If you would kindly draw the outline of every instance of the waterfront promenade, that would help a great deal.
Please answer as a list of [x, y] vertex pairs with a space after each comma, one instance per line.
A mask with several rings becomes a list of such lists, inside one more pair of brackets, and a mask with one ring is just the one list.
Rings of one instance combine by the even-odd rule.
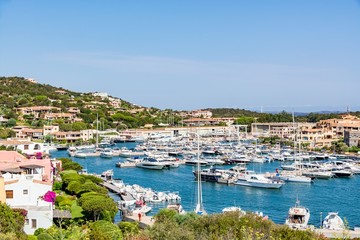
[[145, 228], [153, 225], [155, 221], [154, 220], [152, 216], [143, 215], [141, 216], [141, 220], [139, 221], [137, 214], [131, 214], [133, 215], [129, 215], [123, 216], [123, 221], [132, 222], [137, 222], [139, 223], [139, 227], [144, 229]]

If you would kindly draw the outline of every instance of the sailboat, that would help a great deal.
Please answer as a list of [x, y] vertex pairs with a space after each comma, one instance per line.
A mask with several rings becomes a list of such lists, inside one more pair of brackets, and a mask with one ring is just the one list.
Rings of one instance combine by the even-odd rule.
[[196, 171], [198, 175], [196, 179], [197, 179], [197, 203], [194, 212], [199, 215], [205, 215], [207, 214], [204, 208], [202, 201], [202, 184], [201, 179], [200, 156], [200, 152], [199, 137], [199, 133], [197, 133], [197, 171]]
[[[305, 176], [303, 176], [301, 170], [302, 166], [301, 162], [302, 160], [300, 156], [300, 162], [297, 167], [298, 168], [298, 172], [280, 173], [282, 174], [278, 177], [282, 180], [287, 182], [306, 183], [313, 183], [312, 178]], [[295, 129], [295, 123], [294, 112], [293, 114], [293, 119], [294, 137], [294, 160], [297, 161], [296, 150], [297, 137], [296, 135], [297, 131]]]

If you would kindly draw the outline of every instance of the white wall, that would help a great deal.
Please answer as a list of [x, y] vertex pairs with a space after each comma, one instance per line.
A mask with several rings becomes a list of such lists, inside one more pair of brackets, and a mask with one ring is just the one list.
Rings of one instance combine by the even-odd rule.
[[[16, 206], [23, 205], [27, 205], [38, 206], [42, 201], [39, 202], [39, 197], [44, 195], [47, 191], [51, 191], [52, 190], [52, 186], [50, 185], [35, 183], [31, 180], [23, 179], [19, 179], [19, 181], [15, 183], [5, 185], [5, 190], [13, 190], [13, 199], [6, 199], [6, 203], [13, 207]], [[24, 194], [24, 190], [27, 190], [28, 194]], [[7, 180], [8, 179], [5, 179], [5, 184]]]
[[[26, 218], [27, 220], [24, 225], [24, 230], [26, 234], [33, 234], [37, 228], [44, 228], [46, 229], [52, 226], [53, 222], [53, 215], [52, 206], [48, 206], [50, 207], [35, 207], [37, 208], [31, 207], [22, 207], [27, 210], [28, 210], [28, 212]], [[32, 228], [32, 220], [36, 220], [36, 228]]]

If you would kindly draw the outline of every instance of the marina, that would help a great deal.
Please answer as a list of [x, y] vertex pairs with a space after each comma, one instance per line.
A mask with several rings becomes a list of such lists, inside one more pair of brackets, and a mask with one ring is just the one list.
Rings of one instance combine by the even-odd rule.
[[[225, 208], [231, 206], [238, 206], [245, 211], [261, 211], [277, 224], [284, 224], [290, 207], [293, 206], [297, 198], [301, 199], [301, 204], [311, 211], [311, 216], [308, 224], [317, 227], [321, 226], [323, 219], [323, 213], [334, 212], [338, 212], [342, 217], [346, 219], [351, 228], [360, 226], [360, 221], [358, 217], [360, 213], [358, 209], [348, 206], [357, 206], [360, 199], [357, 189], [360, 183], [360, 178], [353, 174], [353, 176], [344, 178], [332, 178], [327, 180], [319, 179], [314, 179], [312, 184], [292, 183], [286, 183], [279, 189], [265, 189], [239, 186], [232, 184], [220, 184], [212, 182], [202, 182], [203, 205], [207, 213], [219, 213]], [[124, 167], [118, 168], [114, 166], [120, 161], [123, 162], [127, 161], [123, 157], [103, 158], [98, 157], [78, 158], [72, 157], [73, 160], [79, 163], [90, 172], [99, 174], [109, 169], [113, 169], [114, 173], [114, 178], [120, 178], [127, 184], [137, 184], [147, 188], [151, 188], [156, 191], [167, 191], [178, 192], [181, 197], [181, 204], [187, 212], [192, 211], [196, 204], [196, 192], [197, 186], [193, 171], [196, 171], [195, 166], [181, 164], [176, 168], [171, 168], [164, 170], [154, 170], [135, 167]], [[281, 169], [283, 162], [275, 161], [270, 162], [258, 163], [248, 163], [247, 169], [262, 173], [276, 174], [276, 169]], [[147, 204], [153, 208], [148, 214], [149, 216], [156, 214], [158, 210], [167, 206], [167, 202], [151, 202]], [[136, 147], [139, 143], [117, 143], [116, 147], [132, 149]], [[68, 157], [67, 151], [56, 151], [52, 153], [52, 157]], [[229, 169], [235, 166], [229, 166], [225, 165], [218, 168]]]

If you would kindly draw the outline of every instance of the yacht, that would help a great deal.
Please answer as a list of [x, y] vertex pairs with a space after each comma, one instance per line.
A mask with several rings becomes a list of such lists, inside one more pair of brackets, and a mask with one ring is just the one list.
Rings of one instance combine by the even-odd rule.
[[329, 179], [333, 177], [335, 175], [332, 172], [328, 171], [312, 170], [307, 170], [302, 172], [302, 175], [305, 176], [312, 178], [321, 179]]
[[212, 182], [217, 182], [218, 179], [222, 177], [222, 172], [215, 168], [210, 168], [208, 169], [203, 169], [199, 171], [201, 172], [195, 171], [193, 171], [193, 173], [196, 179], [197, 179], [199, 175], [201, 177], [201, 181]]
[[311, 177], [304, 176], [299, 174], [300, 173], [288, 172], [283, 172], [279, 174], [277, 174], [277, 177], [281, 180], [285, 181], [286, 182], [303, 183], [311, 183], [313, 182]]
[[306, 229], [308, 225], [308, 222], [310, 218], [310, 213], [309, 209], [299, 205], [300, 204], [299, 200], [297, 200], [295, 206], [294, 206], [289, 209], [287, 218], [285, 224], [286, 225], [292, 228], [297, 229]]
[[167, 166], [166, 163], [163, 163], [156, 160], [152, 158], [145, 158], [141, 161], [136, 163], [135, 166], [137, 167], [149, 169], [160, 170], [164, 169]]
[[74, 157], [79, 158], [86, 158], [87, 156], [87, 154], [83, 152], [77, 152], [77, 150], [74, 154]]
[[336, 177], [350, 177], [354, 174], [350, 171], [349, 171], [342, 169], [335, 169], [331, 171], [334, 175]]
[[190, 160], [185, 160], [185, 165], [197, 166], [198, 162], [201, 166], [205, 166], [209, 164], [208, 163], [207, 161], [192, 159], [188, 159]]
[[345, 226], [342, 219], [339, 217], [337, 212], [330, 212], [325, 218], [322, 224], [322, 228], [324, 229], [339, 230], [344, 230], [345, 228]]
[[280, 180], [272, 180], [263, 176], [264, 175], [256, 174], [253, 174], [249, 175], [244, 175], [243, 177], [239, 177], [238, 179], [234, 184], [243, 186], [256, 187], [260, 188], [277, 189], [281, 188], [284, 184], [284, 182]]

